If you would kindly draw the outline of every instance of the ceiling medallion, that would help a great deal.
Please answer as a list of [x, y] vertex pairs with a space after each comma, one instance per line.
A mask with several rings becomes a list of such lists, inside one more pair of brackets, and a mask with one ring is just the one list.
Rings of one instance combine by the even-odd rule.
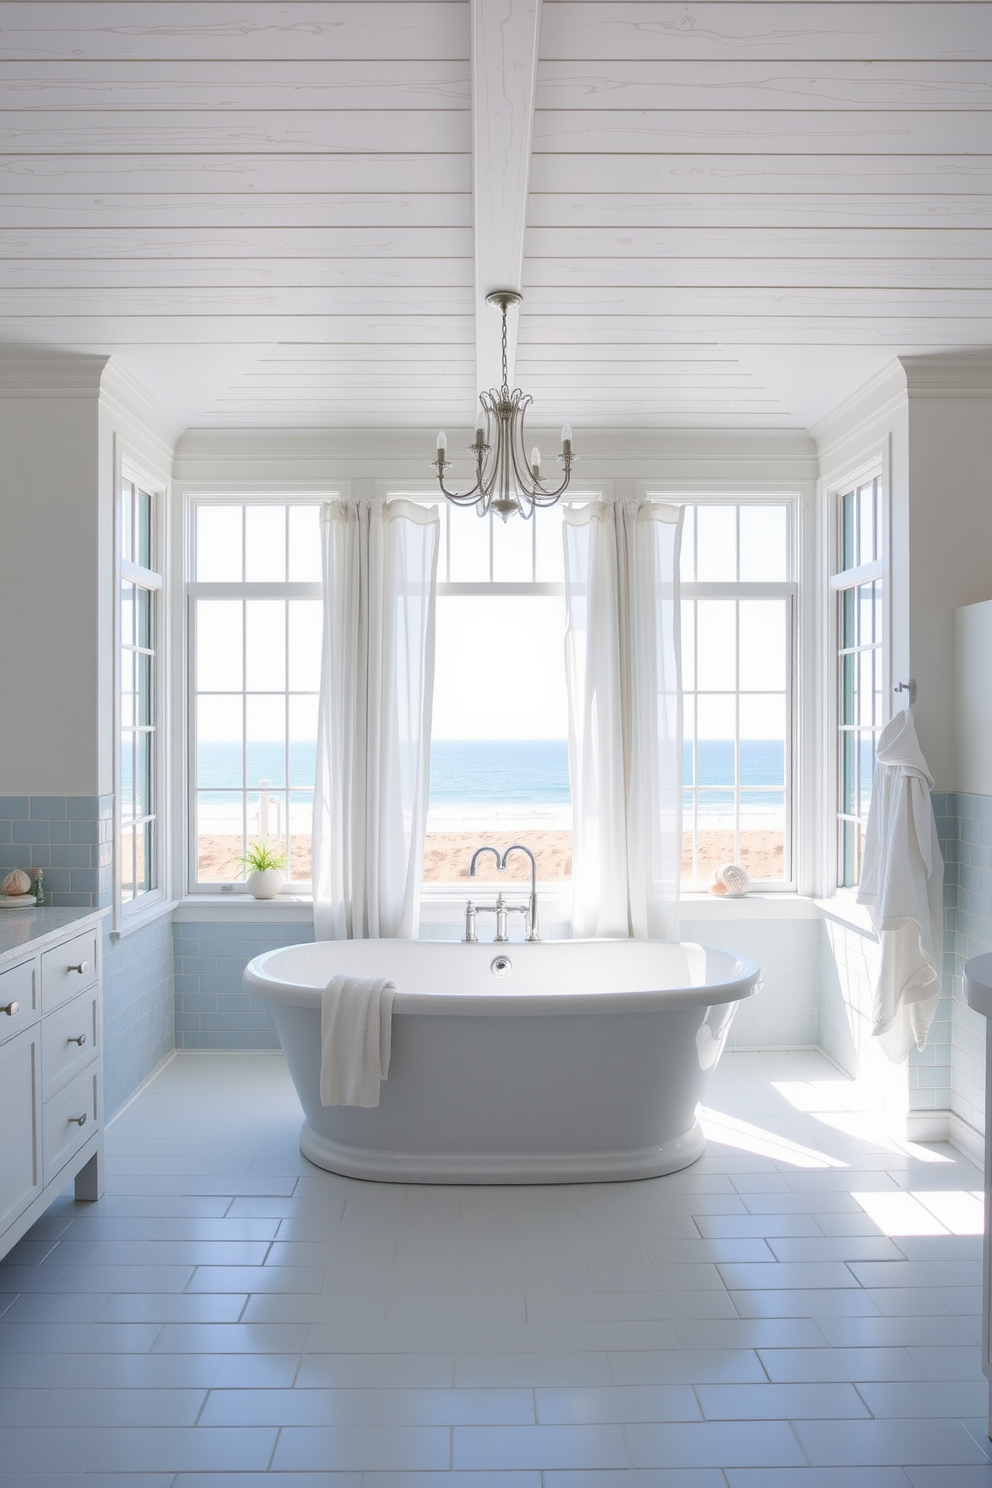
[[451, 464], [446, 458], [447, 440], [443, 431], [437, 435], [437, 458], [433, 464], [442, 494], [455, 505], [475, 506], [480, 517], [495, 511], [504, 521], [515, 512], [528, 519], [537, 508], [555, 505], [568, 487], [573, 462], [571, 427], [567, 424], [562, 426], [561, 451], [556, 460], [565, 474], [559, 486], [550, 490], [540, 475], [541, 452], [535, 447], [528, 463], [525, 450], [524, 423], [526, 409], [532, 402], [531, 396], [508, 386], [507, 349], [507, 308], [522, 302], [521, 293], [502, 289], [486, 295], [486, 302], [502, 309], [502, 387], [479, 393], [481, 409], [476, 421], [474, 441], [469, 448], [476, 461], [476, 483], [463, 494], [447, 490], [444, 477]]

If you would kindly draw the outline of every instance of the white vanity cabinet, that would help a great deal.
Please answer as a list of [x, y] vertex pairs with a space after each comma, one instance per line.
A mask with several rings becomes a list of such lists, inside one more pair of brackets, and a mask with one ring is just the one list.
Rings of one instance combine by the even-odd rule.
[[7, 1253], [73, 1178], [77, 1200], [96, 1200], [102, 1192], [103, 1145], [101, 1091], [102, 1079], [100, 1000], [101, 911], [81, 914], [78, 910], [5, 911], [0, 922], [0, 1164], [0, 1257]]

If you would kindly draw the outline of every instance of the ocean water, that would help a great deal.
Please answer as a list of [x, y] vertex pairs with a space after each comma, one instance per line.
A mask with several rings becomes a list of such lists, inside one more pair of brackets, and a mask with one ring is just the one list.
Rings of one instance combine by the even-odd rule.
[[[451, 815], [481, 807], [489, 811], [523, 806], [557, 820], [567, 815], [570, 805], [567, 741], [435, 741], [431, 745], [431, 814]], [[232, 791], [257, 791], [263, 781], [270, 792], [290, 791], [291, 804], [304, 805], [313, 786], [316, 748], [314, 741], [297, 741], [290, 745], [287, 777], [286, 751], [281, 743], [261, 741], [249, 745], [243, 761], [240, 744], [221, 742], [200, 743], [198, 750], [198, 775], [201, 805], [221, 805]], [[726, 789], [734, 784], [734, 747], [729, 740], [700, 740], [695, 747], [695, 772], [692, 742], [686, 741], [683, 752], [683, 784], [701, 787], [698, 810], [704, 814], [724, 814], [732, 808], [732, 794]], [[784, 746], [782, 740], [744, 740], [740, 746], [740, 784], [750, 789], [753, 808], [766, 811], [781, 810], [785, 776]]]

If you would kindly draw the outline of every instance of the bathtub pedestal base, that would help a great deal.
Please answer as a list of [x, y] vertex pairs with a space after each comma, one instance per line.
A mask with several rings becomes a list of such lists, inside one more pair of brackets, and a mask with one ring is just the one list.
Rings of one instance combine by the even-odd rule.
[[698, 1119], [688, 1131], [657, 1146], [617, 1152], [563, 1153], [484, 1153], [375, 1151], [342, 1143], [314, 1130], [307, 1121], [301, 1128], [300, 1148], [305, 1157], [321, 1168], [345, 1176], [381, 1182], [437, 1184], [499, 1185], [620, 1182], [661, 1176], [683, 1169], [698, 1160], [706, 1145]]

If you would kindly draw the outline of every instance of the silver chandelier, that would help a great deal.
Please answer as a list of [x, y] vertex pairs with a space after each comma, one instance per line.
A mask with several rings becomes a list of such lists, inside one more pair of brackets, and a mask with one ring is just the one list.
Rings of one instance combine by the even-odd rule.
[[476, 482], [469, 491], [458, 493], [446, 489], [445, 474], [451, 464], [446, 458], [447, 440], [443, 431], [437, 435], [437, 459], [432, 463], [443, 495], [457, 506], [475, 505], [480, 517], [493, 510], [505, 521], [513, 512], [529, 519], [536, 508], [553, 506], [568, 488], [573, 461], [571, 429], [567, 423], [562, 428], [562, 442], [558, 462], [565, 475], [557, 488], [549, 489], [540, 475], [541, 453], [535, 446], [528, 463], [525, 450], [524, 423], [526, 408], [533, 402], [530, 395], [508, 387], [507, 346], [507, 308], [522, 302], [522, 295], [513, 291], [495, 291], [486, 296], [487, 303], [501, 307], [502, 314], [502, 387], [479, 393], [481, 410], [477, 418], [473, 443], [469, 448], [476, 461]]

